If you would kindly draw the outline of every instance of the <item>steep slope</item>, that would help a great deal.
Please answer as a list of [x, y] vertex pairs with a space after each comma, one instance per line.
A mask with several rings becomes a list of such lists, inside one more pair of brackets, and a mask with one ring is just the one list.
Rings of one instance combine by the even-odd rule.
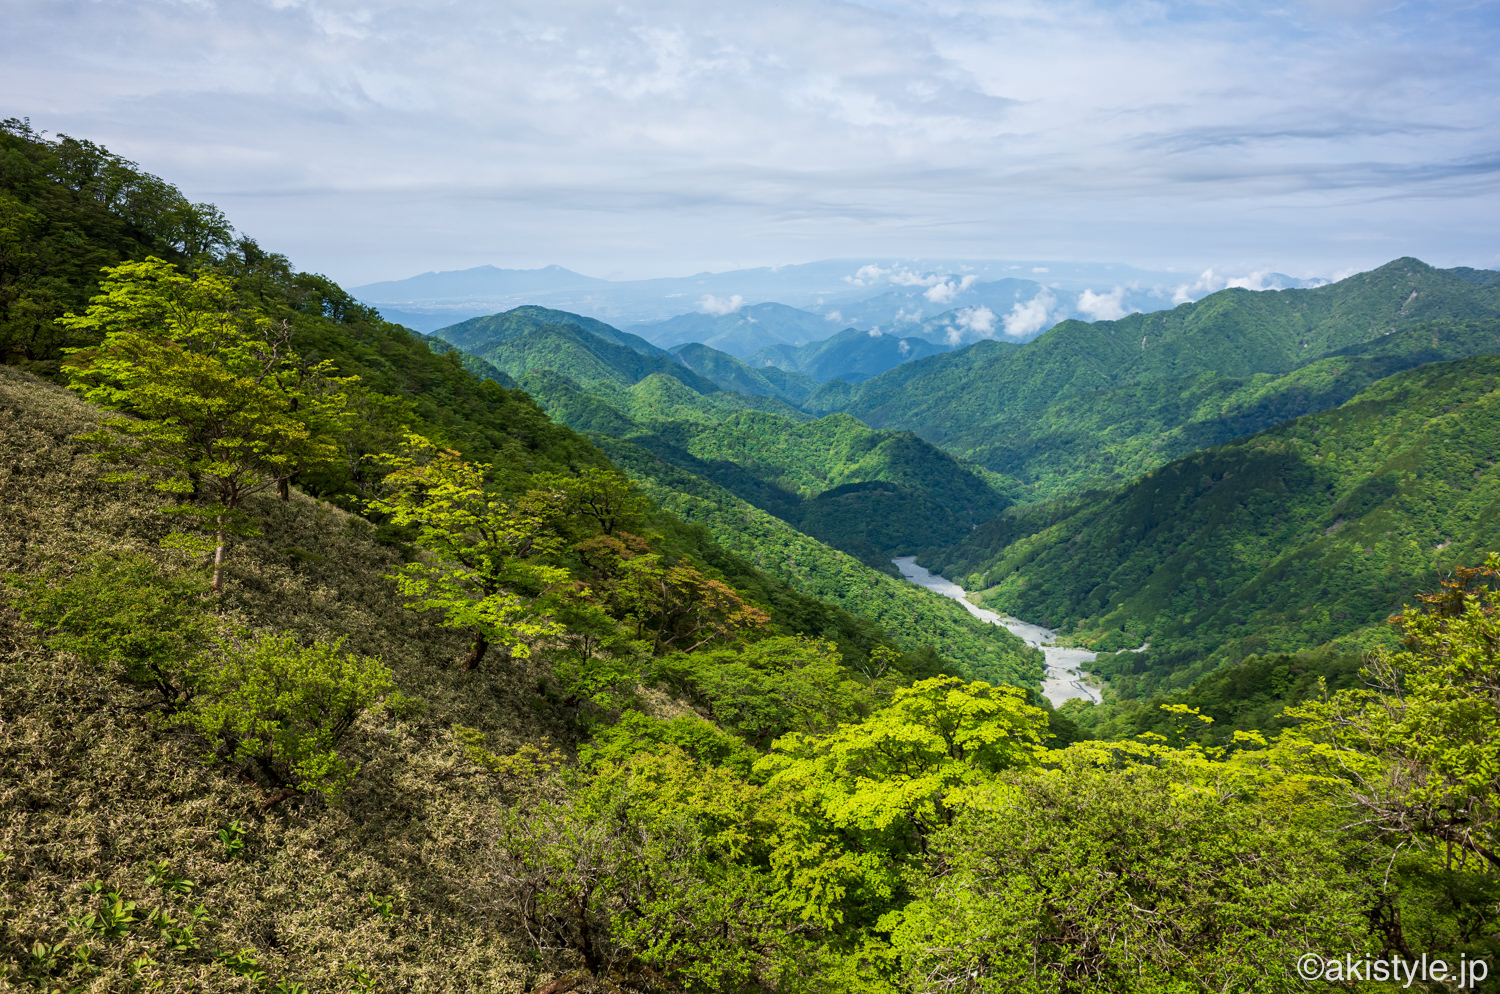
[[[1181, 394], [1223, 395], [1259, 375], [1287, 373], [1322, 358], [1426, 322], [1500, 317], [1500, 290], [1404, 258], [1327, 287], [1274, 292], [1224, 291], [1169, 311], [1092, 324], [1065, 322], [1023, 347], [991, 342], [902, 366], [849, 390], [810, 397], [804, 406], [811, 410], [843, 409], [878, 427], [902, 427], [999, 472], [1024, 477], [1039, 497], [1127, 479], [1144, 465], [1117, 466], [1119, 445], [1152, 444], [1162, 427], [1177, 424]], [[1090, 412], [1108, 409], [1146, 422], [1089, 424]], [[1039, 452], [1052, 453], [1052, 465], [1031, 466], [1031, 458]], [[1162, 460], [1191, 449], [1163, 449], [1155, 458]]]
[[1134, 484], [1065, 512], [1039, 510], [982, 528], [945, 557], [947, 573], [990, 589], [986, 599], [996, 606], [1119, 648], [1149, 640], [1151, 651], [1116, 663], [1119, 672], [1138, 675], [1144, 692], [1163, 682], [1180, 687], [1207, 670], [1251, 652], [1285, 652], [1330, 645], [1356, 647], [1383, 635], [1385, 618], [1435, 582], [1440, 570], [1480, 560], [1500, 543], [1500, 356], [1487, 355], [1426, 366], [1382, 379], [1341, 406], [1168, 464]]
[[757, 568], [816, 598], [838, 606], [884, 631], [909, 652], [931, 647], [941, 658], [956, 661], [974, 678], [1034, 688], [1041, 679], [1041, 656], [1004, 631], [978, 621], [956, 603], [877, 570], [813, 538], [713, 482], [678, 467], [630, 440], [595, 438], [608, 455], [661, 506], [688, 521], [707, 525], [719, 544], [744, 557]]
[[670, 350], [684, 365], [711, 381], [724, 390], [742, 394], [777, 397], [793, 405], [801, 403], [819, 384], [812, 377], [773, 366], [757, 366], [749, 364], [729, 354], [703, 344], [690, 343], [676, 346]]

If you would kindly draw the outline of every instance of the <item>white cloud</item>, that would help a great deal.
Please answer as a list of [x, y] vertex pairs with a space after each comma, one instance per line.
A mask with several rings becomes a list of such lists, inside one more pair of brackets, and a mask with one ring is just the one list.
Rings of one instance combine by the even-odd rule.
[[893, 320], [893, 324], [916, 324], [921, 322], [922, 318], [922, 313], [920, 307], [915, 307], [909, 312], [904, 306], [899, 309]]
[[1056, 303], [1056, 299], [1048, 290], [1043, 290], [1029, 301], [1024, 302], [1017, 301], [1010, 312], [1003, 318], [1004, 334], [1009, 337], [1019, 339], [1028, 337], [1042, 330], [1047, 325], [1050, 311]]
[[840, 311], [838, 310], [832, 310], [825, 315], [825, 319], [831, 323], [842, 324], [845, 320]]
[[949, 280], [932, 286], [924, 292], [924, 297], [930, 302], [941, 305], [951, 302], [958, 292], [957, 285]]
[[698, 304], [700, 312], [716, 316], [724, 316], [738, 311], [744, 304], [744, 298], [740, 294], [735, 294], [726, 299], [707, 294], [702, 297]]
[[867, 333], [870, 338], [877, 338], [882, 337], [882, 332], [879, 326], [872, 326]]
[[952, 302], [959, 293], [966, 291], [978, 280], [978, 276], [970, 274], [964, 276], [956, 282], [950, 279], [946, 279], [931, 286], [924, 294], [925, 298], [930, 302], [941, 305]]
[[890, 272], [889, 279], [891, 283], [899, 286], [920, 287], [930, 287], [940, 284], [945, 281], [945, 276], [938, 274], [923, 274], [904, 268]]
[[1046, 274], [1050, 273], [1050, 267], [1032, 267], [1032, 273], [1037, 274]]
[[[662, 275], [814, 258], [973, 257], [994, 249], [998, 231], [1029, 258], [1128, 260], [1150, 265], [1249, 256], [1299, 271], [1364, 268], [1406, 252], [1443, 264], [1483, 264], [1494, 256], [1494, 104], [1500, 73], [1492, 3], [1400, 5], [1379, 0], [1309, 0], [1327, 9], [1369, 9], [1368, 23], [1309, 20], [1309, 4], [1269, 4], [1164, 2], [850, 3], [827, 0], [750, 6], [599, 0], [413, 3], [409, 0], [101, 3], [7, 0], [0, 42], [0, 91], [40, 129], [91, 138], [225, 210], [239, 227], [301, 266], [355, 282], [484, 264], [526, 267], [556, 262], [599, 274]], [[893, 274], [857, 264], [846, 285], [880, 286]], [[901, 270], [901, 284], [929, 288], [946, 280]]]
[[906, 357], [911, 353], [912, 348], [908, 339], [900, 339], [898, 342], [898, 351], [901, 356]]
[[979, 305], [974, 307], [965, 308], [958, 311], [954, 319], [957, 326], [976, 335], [987, 337], [992, 337], [996, 327], [997, 316], [988, 306]]
[[1091, 289], [1085, 289], [1077, 303], [1077, 310], [1092, 320], [1117, 320], [1129, 313], [1123, 304], [1124, 287], [1116, 286], [1109, 293], [1097, 294]]
[[1229, 288], [1240, 288], [1255, 291], [1285, 289], [1286, 285], [1277, 275], [1268, 270], [1259, 270], [1243, 276], [1225, 276], [1218, 274], [1211, 268], [1204, 271], [1193, 283], [1180, 285], [1174, 290], [1172, 300], [1175, 305], [1197, 300], [1212, 293]]

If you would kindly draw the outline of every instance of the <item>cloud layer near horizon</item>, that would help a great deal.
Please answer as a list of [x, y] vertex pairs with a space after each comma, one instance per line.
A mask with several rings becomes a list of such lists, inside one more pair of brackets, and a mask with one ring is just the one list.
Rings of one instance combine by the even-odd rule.
[[30, 116], [35, 127], [94, 139], [224, 209], [241, 228], [304, 266], [352, 283], [483, 263], [526, 267], [555, 262], [604, 275], [641, 276], [848, 255], [1103, 259], [1160, 265], [1332, 272], [1417, 253], [1438, 264], [1500, 265], [1493, 239], [1500, 191], [1500, 31], [1493, 5], [1318, 0], [1290, 5], [1083, 0], [956, 3], [931, 0], [738, 4], [348, 0], [10, 0], [0, 62], [4, 115]]

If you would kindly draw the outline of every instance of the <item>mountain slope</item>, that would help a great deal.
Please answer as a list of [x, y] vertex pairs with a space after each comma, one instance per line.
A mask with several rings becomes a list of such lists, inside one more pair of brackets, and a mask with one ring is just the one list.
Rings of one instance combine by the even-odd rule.
[[708, 379], [724, 390], [750, 395], [778, 397], [793, 405], [800, 404], [818, 385], [817, 381], [808, 376], [773, 366], [753, 366], [727, 353], [702, 344], [691, 343], [676, 346], [670, 350], [684, 365]]
[[[1159, 432], [1182, 421], [1181, 395], [1197, 392], [1203, 401], [1235, 391], [1257, 376], [1287, 373], [1329, 355], [1364, 345], [1426, 322], [1500, 317], [1500, 288], [1483, 286], [1408, 258], [1326, 287], [1272, 292], [1224, 291], [1167, 312], [1133, 315], [1114, 322], [1065, 322], [1024, 346], [987, 342], [897, 368], [848, 390], [812, 395], [804, 405], [811, 410], [843, 409], [878, 427], [901, 427], [996, 471], [1024, 478], [1038, 497], [1121, 481], [1192, 448], [1163, 450], [1145, 463], [1120, 460], [1119, 446], [1154, 445]], [[1091, 412], [1108, 411], [1126, 418], [1090, 422]], [[1036, 454], [1046, 453], [1052, 464], [1032, 465]]]
[[984, 527], [946, 556], [946, 571], [989, 589], [987, 600], [998, 608], [1119, 646], [1150, 641], [1151, 652], [1119, 664], [1122, 671], [1181, 686], [1202, 672], [1248, 653], [1293, 651], [1328, 644], [1357, 646], [1382, 635], [1385, 618], [1435, 582], [1438, 571], [1478, 560], [1500, 545], [1500, 356], [1487, 355], [1429, 365], [1382, 379], [1340, 406], [1168, 464], [1125, 488], [1064, 513], [1022, 515]]
[[951, 346], [936, 343], [921, 337], [899, 337], [893, 332], [886, 334], [872, 333], [850, 328], [823, 340], [795, 347], [781, 346], [762, 349], [749, 358], [752, 363], [775, 366], [802, 374], [819, 382], [840, 379], [850, 383], [857, 383], [905, 363], [950, 350]]

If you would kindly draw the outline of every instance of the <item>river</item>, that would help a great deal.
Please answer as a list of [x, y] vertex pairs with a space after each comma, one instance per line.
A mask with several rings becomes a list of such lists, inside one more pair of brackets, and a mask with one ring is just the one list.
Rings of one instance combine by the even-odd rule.
[[1096, 659], [1096, 653], [1088, 650], [1051, 645], [1055, 631], [981, 608], [969, 601], [965, 591], [956, 584], [916, 564], [913, 556], [892, 559], [904, 579], [956, 601], [978, 619], [1004, 627], [1030, 645], [1041, 648], [1045, 659], [1043, 694], [1055, 707], [1070, 699], [1080, 699], [1097, 703], [1101, 701], [1100, 693], [1081, 666]]

